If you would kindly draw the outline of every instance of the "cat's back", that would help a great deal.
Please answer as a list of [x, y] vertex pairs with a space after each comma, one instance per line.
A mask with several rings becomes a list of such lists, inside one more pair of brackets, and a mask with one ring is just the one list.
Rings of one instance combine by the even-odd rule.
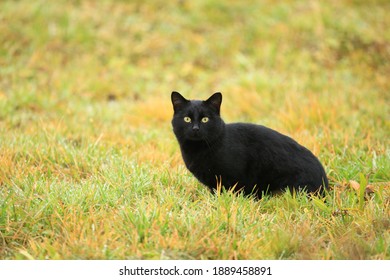
[[262, 125], [247, 123], [232, 123], [226, 125], [226, 132], [224, 144], [225, 149], [236, 151], [236, 156], [244, 154], [247, 154], [248, 158], [257, 158], [261, 162], [274, 162], [276, 166], [284, 163], [285, 165], [294, 166], [294, 161], [296, 157], [305, 158], [307, 163], [312, 162], [314, 155], [306, 148], [298, 143], [293, 139], [277, 131]]
[[235, 140], [243, 143], [244, 144], [252, 144], [261, 145], [263, 142], [276, 144], [287, 144], [285, 143], [295, 144], [296, 142], [291, 138], [272, 129], [265, 126], [249, 123], [231, 123], [226, 125], [226, 136], [230, 141]]

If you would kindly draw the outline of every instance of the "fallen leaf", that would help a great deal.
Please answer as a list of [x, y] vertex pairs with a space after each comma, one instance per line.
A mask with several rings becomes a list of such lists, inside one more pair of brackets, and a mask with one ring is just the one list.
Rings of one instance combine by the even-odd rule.
[[357, 182], [353, 180], [350, 180], [349, 183], [350, 187], [351, 187], [357, 191], [361, 190], [360, 189], [360, 184]]
[[369, 185], [366, 186], [365, 193], [367, 195], [369, 195], [375, 192], [375, 188], [374, 185], [369, 184]]
[[[376, 183], [368, 184], [365, 189], [365, 194], [366, 196], [370, 195], [374, 193], [382, 186], [383, 188], [387, 188], [390, 187], [390, 182], [382, 182], [380, 183]], [[349, 182], [349, 186], [358, 192], [360, 191], [360, 185], [357, 181], [351, 180]]]

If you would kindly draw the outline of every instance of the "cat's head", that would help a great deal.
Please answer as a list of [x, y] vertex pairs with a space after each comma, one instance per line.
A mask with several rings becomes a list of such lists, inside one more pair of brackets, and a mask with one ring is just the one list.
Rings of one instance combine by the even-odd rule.
[[174, 91], [171, 95], [172, 105], [173, 103], [174, 115], [172, 121], [173, 130], [176, 136], [179, 141], [199, 141], [212, 142], [218, 137], [223, 130], [224, 126], [224, 123], [220, 116], [220, 108], [222, 101], [222, 95], [220, 92], [214, 93], [211, 97], [204, 101], [198, 100], [188, 100], [179, 93]]

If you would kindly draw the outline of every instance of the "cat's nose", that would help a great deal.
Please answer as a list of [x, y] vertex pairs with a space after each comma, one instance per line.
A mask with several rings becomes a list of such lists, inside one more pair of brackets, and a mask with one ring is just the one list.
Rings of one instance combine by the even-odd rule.
[[192, 129], [194, 130], [192, 131], [199, 131], [199, 125], [198, 124], [194, 124]]

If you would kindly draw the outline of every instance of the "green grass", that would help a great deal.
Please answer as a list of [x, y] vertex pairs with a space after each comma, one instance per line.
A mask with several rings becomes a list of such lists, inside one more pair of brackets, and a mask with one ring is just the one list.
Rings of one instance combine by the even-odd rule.
[[[390, 259], [390, 109], [390, 4], [385, 1], [180, 1], [36, 1], [0, 1], [0, 259]], [[244, 121], [264, 124], [291, 136], [313, 151], [325, 165], [332, 188], [324, 199], [310, 198], [303, 194], [283, 194], [258, 201], [229, 193], [211, 194], [185, 169], [170, 124], [172, 113], [169, 93], [176, 89], [191, 98], [206, 98], [217, 90], [223, 93], [222, 115], [227, 122]], [[348, 186], [348, 180], [356, 180], [364, 187], [367, 183], [376, 185], [375, 193], [368, 198]]]

